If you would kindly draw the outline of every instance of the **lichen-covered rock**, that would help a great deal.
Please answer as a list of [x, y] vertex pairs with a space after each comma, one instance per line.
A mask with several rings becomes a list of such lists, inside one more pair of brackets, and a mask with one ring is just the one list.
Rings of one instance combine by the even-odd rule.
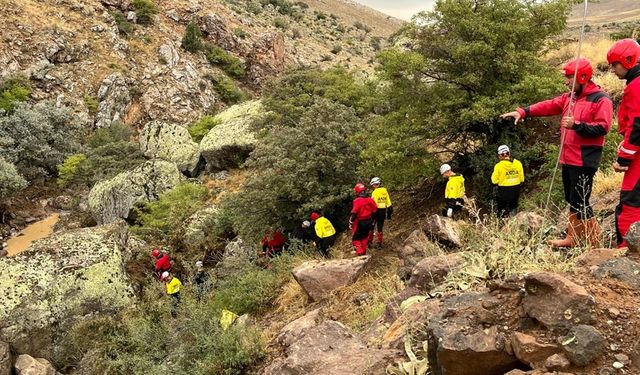
[[0, 375], [12, 375], [12, 362], [13, 358], [9, 344], [4, 342], [0, 342]]
[[17, 357], [15, 366], [16, 374], [19, 375], [57, 375], [61, 373], [57, 372], [50, 362], [43, 358], [37, 358], [37, 359], [25, 354], [23, 354]]
[[48, 357], [48, 352], [56, 334], [64, 334], [62, 327], [85, 314], [103, 311], [112, 312], [131, 304], [133, 291], [123, 265], [129, 256], [128, 247], [130, 241], [126, 224], [121, 221], [110, 225], [57, 233], [48, 238], [34, 242], [27, 250], [14, 257], [0, 258], [0, 305], [0, 339], [7, 341], [19, 352]]
[[235, 240], [228, 242], [225, 248], [222, 260], [216, 267], [216, 273], [218, 278], [223, 278], [236, 272], [240, 271], [249, 264], [253, 262], [257, 259], [257, 249], [244, 241], [240, 238], [236, 238]]
[[168, 67], [173, 68], [179, 63], [180, 57], [178, 52], [174, 45], [170, 41], [169, 43], [164, 44], [158, 48], [158, 53], [162, 63], [163, 61]]
[[175, 163], [180, 171], [184, 172], [189, 176], [194, 176], [197, 172], [200, 156], [198, 144], [193, 141], [187, 129], [181, 126], [166, 123], [158, 121], [153, 121], [146, 124], [139, 138], [140, 146], [143, 153], [148, 157], [154, 159], [163, 159]]
[[236, 166], [244, 159], [245, 159], [254, 148], [257, 142], [254, 130], [252, 126], [255, 121], [263, 118], [266, 114], [260, 101], [251, 101], [233, 106], [213, 118], [217, 123], [202, 140], [200, 144], [200, 151], [207, 163], [208, 170], [218, 170], [225, 169]]
[[110, 223], [120, 218], [127, 218], [135, 203], [146, 202], [158, 199], [160, 194], [174, 187], [184, 179], [176, 165], [170, 162], [159, 160], [151, 160], [129, 171], [121, 173], [110, 179], [96, 184], [91, 190], [88, 197], [89, 207], [98, 224]]
[[96, 128], [108, 127], [117, 122], [124, 122], [124, 118], [131, 103], [131, 98], [128, 86], [125, 78], [119, 73], [113, 73], [103, 80], [99, 89], [98, 94], [99, 105], [96, 117]]
[[192, 215], [186, 222], [186, 229], [184, 237], [184, 243], [188, 246], [195, 249], [203, 245], [203, 243], [212, 227], [214, 227], [218, 219], [218, 213], [219, 211], [217, 207], [212, 205], [202, 208]]

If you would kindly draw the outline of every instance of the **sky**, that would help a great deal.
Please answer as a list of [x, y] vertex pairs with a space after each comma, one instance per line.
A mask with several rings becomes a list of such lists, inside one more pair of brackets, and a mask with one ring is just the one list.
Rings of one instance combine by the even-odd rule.
[[411, 16], [420, 11], [431, 9], [434, 0], [355, 0], [358, 2], [392, 16], [405, 20], [410, 20]]

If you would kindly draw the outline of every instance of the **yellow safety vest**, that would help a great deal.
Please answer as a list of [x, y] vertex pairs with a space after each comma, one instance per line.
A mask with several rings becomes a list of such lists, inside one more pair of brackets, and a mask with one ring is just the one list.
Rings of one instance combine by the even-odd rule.
[[493, 173], [491, 179], [493, 184], [500, 186], [506, 187], [515, 186], [521, 184], [524, 180], [524, 174], [523, 167], [520, 161], [515, 159], [512, 161], [506, 160], [502, 160], [495, 165]]
[[179, 292], [181, 288], [182, 284], [181, 282], [178, 278], [174, 277], [173, 277], [171, 281], [169, 281], [166, 285], [167, 294], [174, 294]]
[[388, 193], [387, 189], [383, 187], [378, 187], [373, 191], [371, 196], [372, 198], [376, 203], [378, 208], [384, 208], [391, 207], [392, 204]]
[[460, 175], [455, 175], [450, 177], [449, 177], [448, 181], [446, 185], [445, 194], [445, 199], [452, 199], [463, 198], [465, 194], [464, 178]]
[[320, 238], [324, 238], [329, 237], [335, 234], [336, 233], [335, 229], [331, 223], [328, 219], [324, 217], [321, 217], [316, 220], [315, 225], [315, 231], [318, 237]]

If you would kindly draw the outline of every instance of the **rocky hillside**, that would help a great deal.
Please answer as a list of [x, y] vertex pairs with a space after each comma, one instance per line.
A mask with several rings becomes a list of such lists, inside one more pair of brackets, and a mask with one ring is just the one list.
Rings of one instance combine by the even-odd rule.
[[[31, 79], [33, 87], [31, 98], [36, 101], [48, 99], [74, 108], [86, 124], [104, 127], [115, 121], [138, 125], [148, 120], [163, 120], [181, 124], [187, 124], [224, 106], [229, 85], [221, 58], [230, 61], [239, 60], [242, 71], [234, 73], [235, 84], [250, 94], [256, 92], [267, 77], [294, 67], [341, 64], [354, 68], [370, 70], [374, 53], [384, 44], [387, 37], [400, 26], [401, 22], [364, 7], [339, 1], [323, 2], [314, 1], [294, 3], [286, 0], [260, 1], [247, 0], [225, 1], [158, 1], [150, 17], [144, 15], [136, 1], [122, 0], [63, 1], [1, 0], [0, 5], [0, 27], [4, 30], [0, 43], [0, 77], [23, 75]], [[204, 40], [222, 55], [208, 61], [205, 53], [190, 53], [180, 48], [186, 25], [193, 20], [204, 33]]]

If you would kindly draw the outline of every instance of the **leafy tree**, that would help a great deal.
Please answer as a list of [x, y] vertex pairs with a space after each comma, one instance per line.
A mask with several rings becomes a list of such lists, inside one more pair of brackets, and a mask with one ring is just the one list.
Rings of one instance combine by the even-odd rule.
[[255, 171], [249, 178], [242, 193], [227, 200], [223, 205], [228, 209], [236, 230], [241, 237], [248, 241], [257, 240], [265, 227], [275, 224], [288, 226], [298, 222], [309, 214], [311, 210], [321, 210], [337, 219], [343, 215], [341, 211], [348, 203], [352, 186], [356, 180], [356, 171], [359, 149], [349, 142], [349, 138], [358, 129], [360, 122], [354, 110], [337, 103], [324, 99], [317, 99], [302, 116], [295, 127], [277, 125], [268, 132], [254, 150], [245, 165]]
[[76, 177], [78, 173], [79, 168], [87, 159], [86, 155], [82, 154], [73, 154], [65, 159], [65, 160], [62, 164], [58, 165], [58, 177], [57, 183], [61, 186], [65, 186], [71, 183]]
[[[380, 174], [388, 179], [406, 183], [434, 173], [432, 167], [440, 162], [434, 159], [435, 152], [447, 152], [451, 156], [472, 158], [476, 152], [506, 140], [523, 140], [527, 132], [525, 127], [514, 127], [498, 118], [499, 113], [558, 93], [563, 89], [560, 75], [537, 58], [543, 52], [546, 39], [564, 31], [567, 16], [571, 9], [571, 1], [565, 0], [529, 1], [499, 0], [437, 0], [433, 12], [420, 13], [400, 34], [409, 39], [410, 49], [389, 49], [380, 54], [379, 76], [389, 82], [385, 95], [391, 110], [382, 120], [373, 123], [364, 156], [365, 162], [363, 171]], [[493, 159], [483, 162], [483, 171], [492, 169]]]
[[67, 155], [73, 153], [79, 146], [77, 141], [80, 129], [75, 122], [71, 110], [64, 107], [58, 108], [51, 103], [43, 102], [32, 106], [25, 103], [17, 104], [13, 113], [8, 116], [0, 117], [0, 157], [4, 157], [7, 161], [14, 164], [20, 174], [30, 181], [41, 178], [55, 175], [57, 171], [56, 166], [61, 163]]
[[204, 47], [202, 40], [202, 33], [199, 27], [195, 22], [191, 21], [186, 27], [186, 31], [181, 43], [182, 48], [190, 52], [194, 53], [202, 50]]
[[8, 162], [1, 157], [0, 158], [0, 199], [8, 197], [27, 186], [27, 182], [23, 177], [19, 175], [14, 165]]

